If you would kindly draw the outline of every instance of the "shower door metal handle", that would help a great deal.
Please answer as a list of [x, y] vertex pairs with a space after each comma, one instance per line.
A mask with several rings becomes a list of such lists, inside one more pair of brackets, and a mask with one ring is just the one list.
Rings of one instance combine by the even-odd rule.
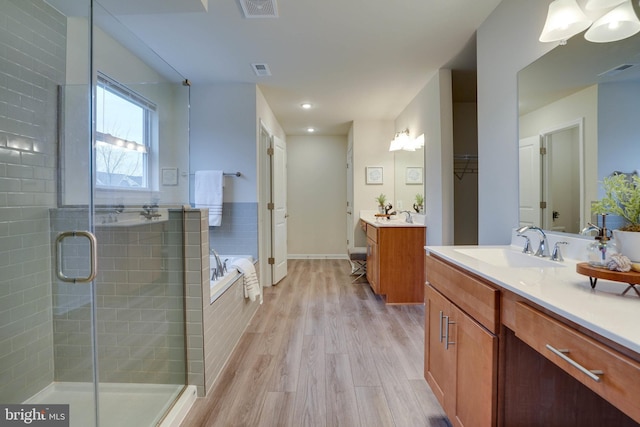
[[[56, 273], [58, 278], [64, 282], [77, 283], [87, 283], [92, 281], [96, 277], [97, 265], [97, 254], [96, 250], [97, 246], [97, 242], [95, 237], [91, 232], [85, 231], [66, 231], [60, 233], [56, 238]], [[85, 237], [89, 240], [90, 252], [90, 268], [89, 275], [85, 277], [70, 277], [65, 275], [62, 266], [62, 241], [68, 237]]]

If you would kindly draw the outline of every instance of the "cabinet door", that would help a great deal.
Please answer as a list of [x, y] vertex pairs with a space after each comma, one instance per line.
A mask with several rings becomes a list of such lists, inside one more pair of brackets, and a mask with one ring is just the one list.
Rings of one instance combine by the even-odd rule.
[[452, 306], [448, 300], [430, 286], [426, 286], [425, 293], [425, 359], [424, 374], [425, 378], [447, 414], [453, 414], [455, 401], [454, 396], [455, 379], [456, 375], [455, 366], [454, 345], [445, 345], [445, 333], [448, 328], [450, 342], [455, 341], [454, 323], [447, 326], [447, 321], [453, 322], [450, 316]]
[[497, 337], [489, 332], [470, 317], [452, 304], [456, 325], [455, 343], [450, 348], [454, 347], [456, 352], [455, 419], [450, 420], [454, 426], [494, 426], [496, 421], [497, 385], [497, 361], [498, 341]]
[[378, 294], [380, 293], [379, 284], [379, 259], [378, 244], [371, 239], [367, 239], [367, 272], [366, 276], [369, 283], [375, 293]]

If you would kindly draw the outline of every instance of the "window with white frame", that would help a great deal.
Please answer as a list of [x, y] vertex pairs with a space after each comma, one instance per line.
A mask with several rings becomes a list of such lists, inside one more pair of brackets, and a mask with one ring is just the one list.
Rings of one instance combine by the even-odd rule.
[[150, 156], [153, 124], [156, 113], [156, 105], [134, 91], [102, 74], [98, 74], [96, 95], [96, 144], [95, 148], [96, 184], [97, 188], [126, 189], [150, 189]]

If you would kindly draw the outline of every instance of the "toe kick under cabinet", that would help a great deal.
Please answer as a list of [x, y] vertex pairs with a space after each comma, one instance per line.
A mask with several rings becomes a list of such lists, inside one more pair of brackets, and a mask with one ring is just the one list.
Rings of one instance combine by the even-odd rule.
[[422, 304], [424, 300], [424, 264], [423, 260], [426, 235], [426, 228], [422, 226], [382, 226], [378, 227], [366, 222], [362, 224], [366, 231], [367, 241], [367, 279], [372, 289], [376, 294], [384, 296], [386, 304]]
[[454, 426], [560, 426], [565, 427], [640, 426], [640, 355], [628, 348], [615, 345], [588, 329], [576, 325], [557, 314], [497, 284], [429, 253], [426, 257], [425, 312], [425, 345], [424, 376]]

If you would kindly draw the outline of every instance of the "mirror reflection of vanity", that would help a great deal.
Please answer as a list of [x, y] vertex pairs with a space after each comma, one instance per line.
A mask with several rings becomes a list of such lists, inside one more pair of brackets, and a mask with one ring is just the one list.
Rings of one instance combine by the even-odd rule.
[[424, 196], [424, 148], [422, 147], [412, 151], [399, 150], [394, 152], [395, 188], [394, 187], [395, 198], [395, 204], [394, 208], [398, 211], [405, 210], [411, 211], [412, 213], [416, 212], [413, 207], [417, 193]]
[[[616, 171], [628, 173], [640, 170], [640, 121], [637, 114], [640, 109], [640, 35], [612, 43], [590, 43], [580, 35], [571, 38], [566, 45], [560, 45], [522, 70], [518, 73], [520, 144], [520, 225], [538, 225], [547, 230], [577, 233], [592, 219], [590, 205], [601, 196], [600, 180]], [[612, 229], [616, 224], [608, 224]]]

